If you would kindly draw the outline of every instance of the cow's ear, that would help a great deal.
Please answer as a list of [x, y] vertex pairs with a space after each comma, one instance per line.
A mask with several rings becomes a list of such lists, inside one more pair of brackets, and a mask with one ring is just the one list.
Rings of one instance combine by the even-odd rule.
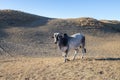
[[67, 37], [68, 36], [67, 33], [64, 33], [64, 37]]

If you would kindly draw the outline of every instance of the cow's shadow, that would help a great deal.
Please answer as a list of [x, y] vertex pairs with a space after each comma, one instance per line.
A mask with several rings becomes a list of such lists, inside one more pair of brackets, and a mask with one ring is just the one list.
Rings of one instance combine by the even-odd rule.
[[120, 61], [120, 58], [114, 58], [110, 57], [102, 58], [95, 58], [91, 57], [93, 58], [82, 58], [84, 59], [78, 58], [74, 60], [66, 60], [69, 61], [75, 61], [79, 60], [84, 61]]
[[108, 57], [110, 58], [98, 58], [94, 60], [103, 61], [120, 61], [120, 58], [114, 58]]

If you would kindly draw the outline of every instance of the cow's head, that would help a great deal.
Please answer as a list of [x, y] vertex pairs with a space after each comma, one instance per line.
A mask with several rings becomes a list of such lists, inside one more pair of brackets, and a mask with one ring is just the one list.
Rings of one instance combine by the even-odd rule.
[[62, 35], [59, 33], [53, 33], [55, 34], [51, 37], [54, 38], [54, 43], [57, 44], [60, 39], [61, 37], [62, 39]]

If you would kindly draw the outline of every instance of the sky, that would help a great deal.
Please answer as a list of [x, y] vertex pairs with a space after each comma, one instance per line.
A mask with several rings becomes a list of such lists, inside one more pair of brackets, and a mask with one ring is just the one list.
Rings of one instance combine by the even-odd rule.
[[0, 0], [0, 8], [1, 10], [6, 9], [8, 9], [17, 10], [29, 13], [38, 15], [52, 18], [75, 18], [86, 17], [90, 17], [98, 19], [116, 20], [120, 20], [120, 0]]

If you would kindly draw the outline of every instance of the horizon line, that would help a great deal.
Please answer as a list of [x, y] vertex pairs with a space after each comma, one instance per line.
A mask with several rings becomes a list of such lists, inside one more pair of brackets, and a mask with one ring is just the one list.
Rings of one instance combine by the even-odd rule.
[[26, 13], [39, 16], [50, 18], [63, 19], [72, 19], [85, 18], [92, 18], [98, 20], [105, 20], [116, 21], [120, 21], [120, 19], [111, 19], [99, 18], [89, 16], [85, 16], [75, 17], [56, 17], [48, 16], [37, 14], [30, 12], [25, 11], [23, 10], [11, 9], [0, 9], [1, 10], [6, 10], [17, 11]]

